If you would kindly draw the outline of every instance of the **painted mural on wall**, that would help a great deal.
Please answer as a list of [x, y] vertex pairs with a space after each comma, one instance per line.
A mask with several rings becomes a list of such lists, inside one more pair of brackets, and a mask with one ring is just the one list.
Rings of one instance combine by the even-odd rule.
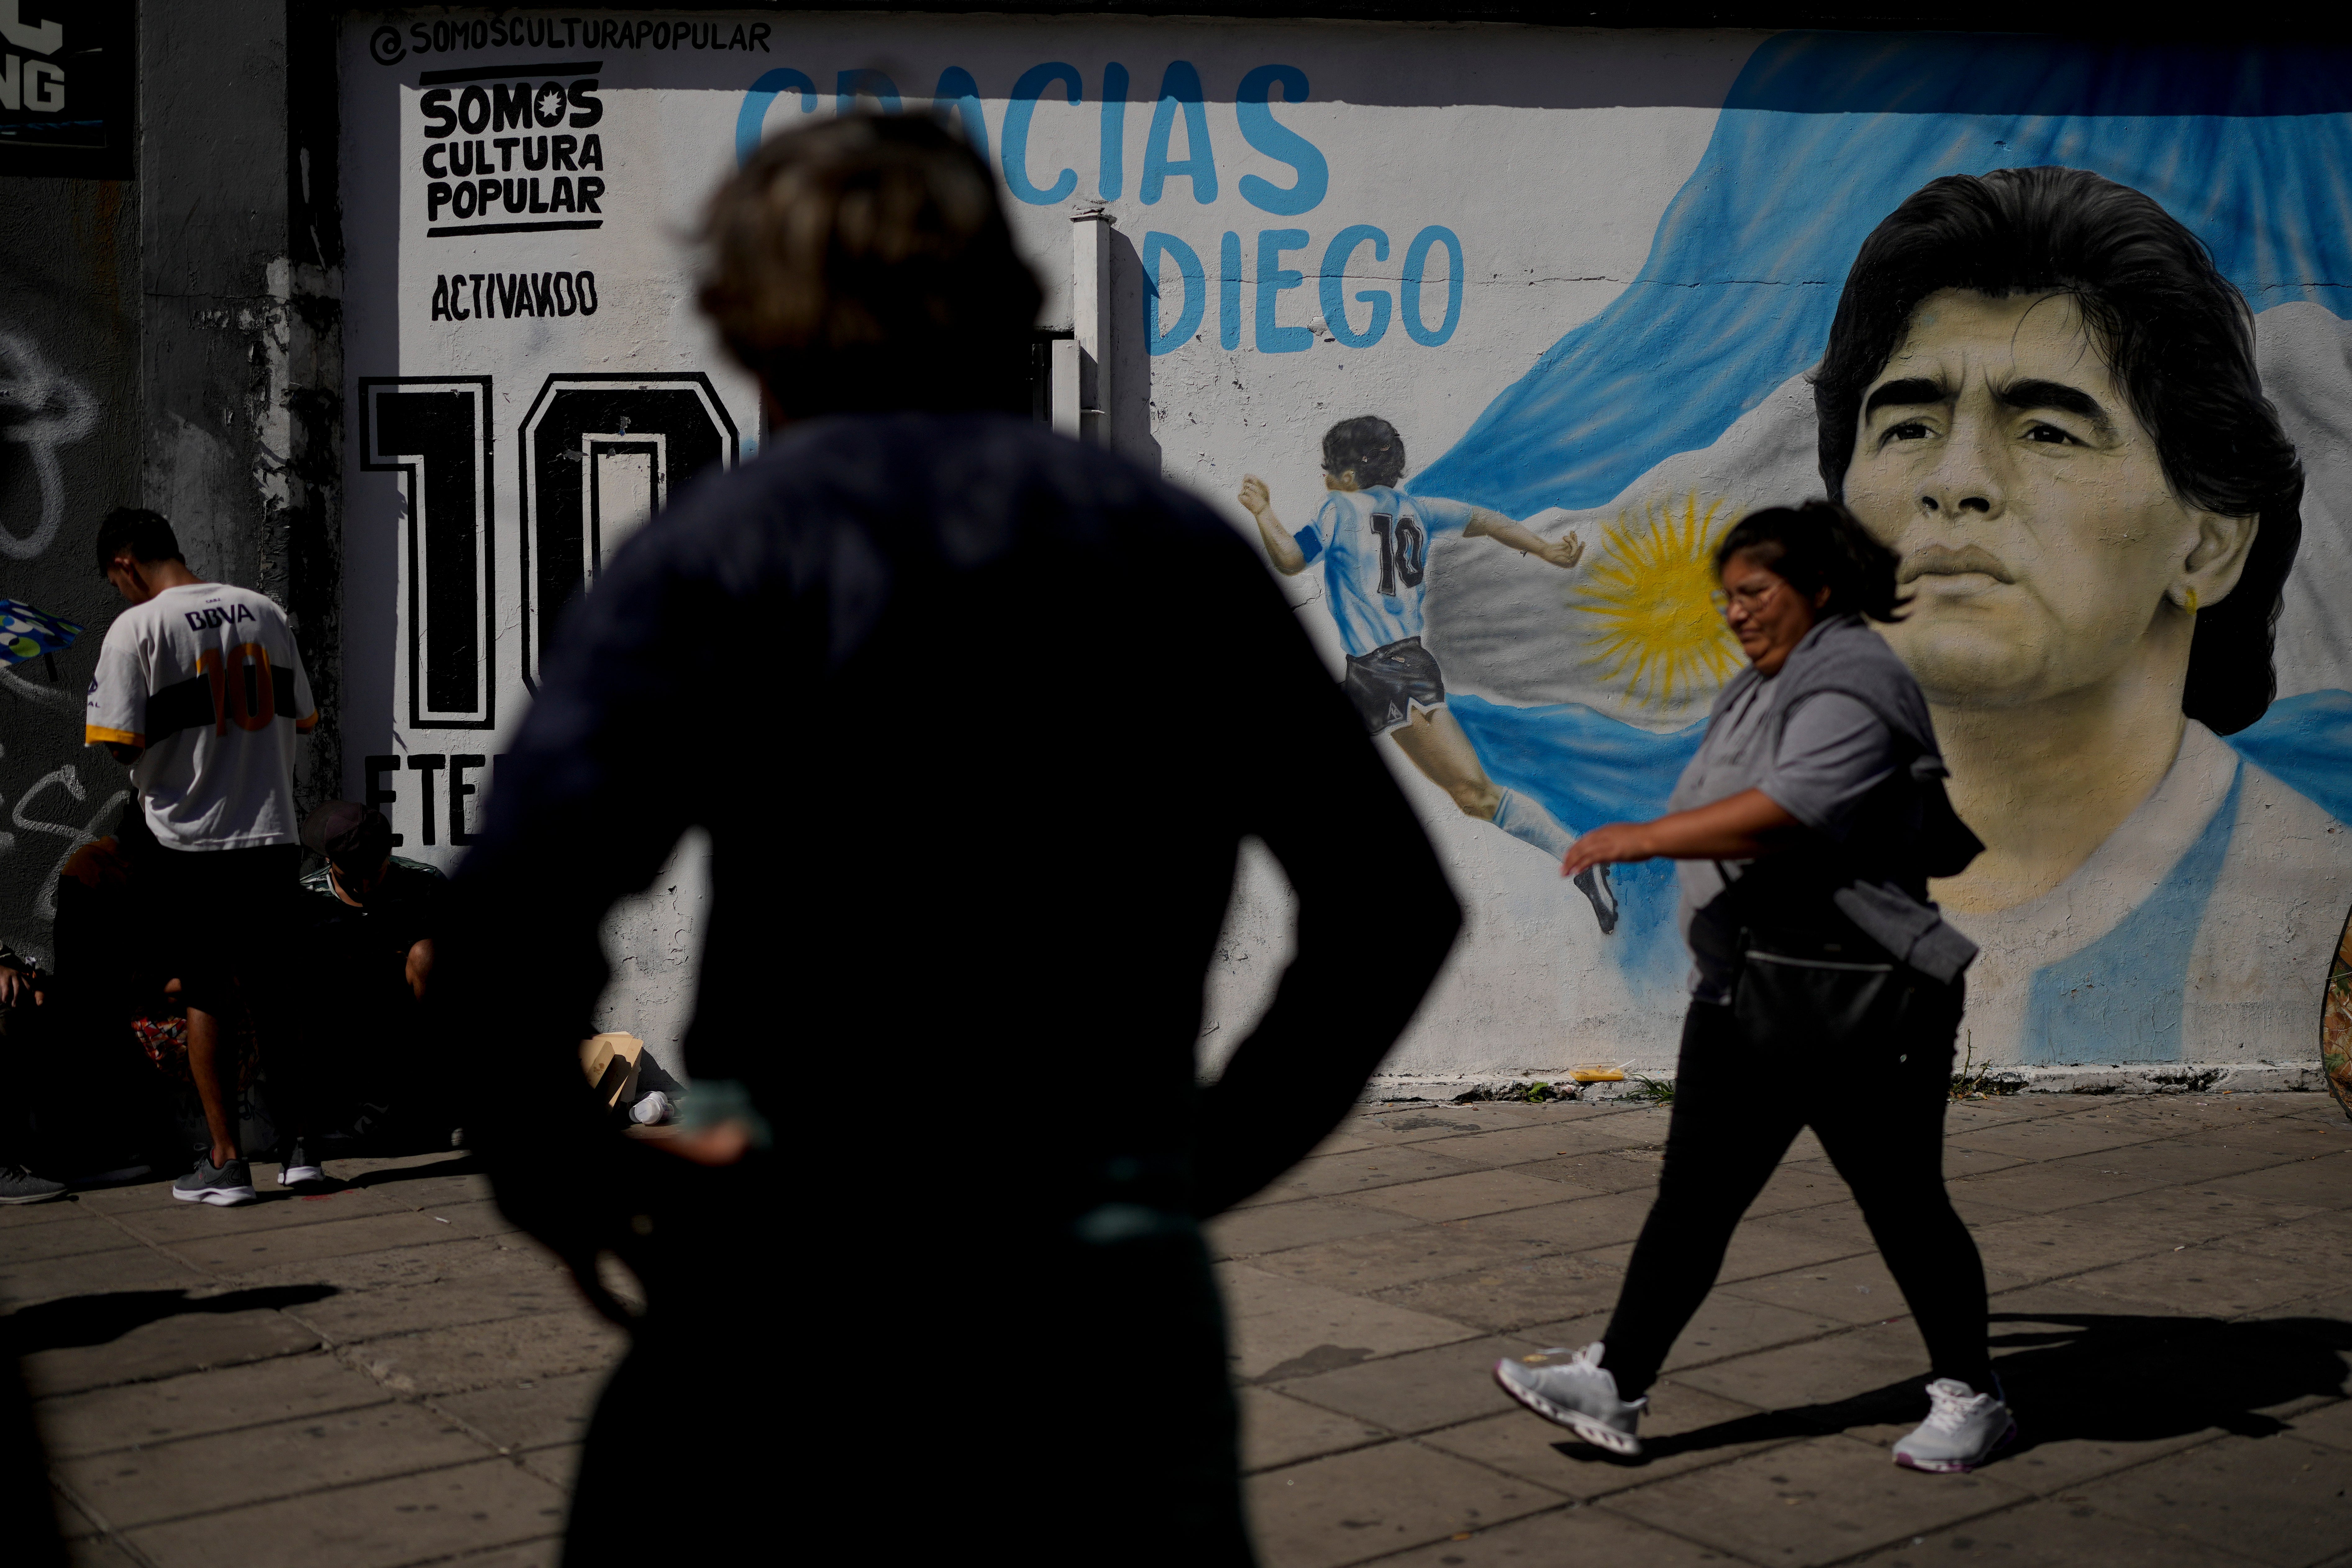
[[[346, 720], [361, 792], [389, 803], [414, 854], [460, 848], [560, 607], [680, 485], [752, 454], [758, 401], [693, 316], [685, 234], [704, 191], [768, 132], [856, 108], [942, 114], [987, 155], [1065, 325], [1072, 212], [1100, 206], [1118, 223], [1115, 445], [1218, 500], [1263, 548], [1454, 866], [1473, 918], [1465, 949], [1396, 1062], [1402, 1071], [1536, 1071], [1589, 1059], [1670, 1060], [1684, 971], [1666, 867], [1630, 866], [1576, 888], [1552, 874], [1573, 833], [1659, 812], [1738, 652], [1708, 603], [1710, 546], [1745, 509], [1835, 492], [1901, 554], [1915, 612], [1887, 634], [1931, 696], [1958, 805], [1991, 850], [1937, 895], [1981, 946], [1968, 1026], [1979, 1061], [2308, 1061], [2352, 888], [2352, 631], [2338, 610], [2352, 508], [2352, 341], [2340, 312], [2352, 275], [2352, 76], [2334, 51], [2104, 47], [2031, 39], [1552, 33], [1528, 29], [835, 16], [498, 18], [443, 15], [354, 22], [345, 57], [352, 498], [347, 687], [376, 705]], [[1281, 963], [1283, 889], [1262, 862], [1246, 878], [1210, 993], [1210, 1030], [1238, 1034]]]

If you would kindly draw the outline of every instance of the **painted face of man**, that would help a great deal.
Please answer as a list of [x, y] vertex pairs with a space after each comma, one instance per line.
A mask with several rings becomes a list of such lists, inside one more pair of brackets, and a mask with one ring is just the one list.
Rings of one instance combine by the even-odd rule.
[[2152, 631], [2168, 627], [2186, 641], [2188, 605], [2214, 603], [2234, 584], [2255, 521], [2206, 514], [2174, 495], [2154, 439], [2137, 416], [2073, 298], [2060, 294], [1992, 299], [1971, 291], [1944, 290], [1918, 305], [1905, 339], [1864, 395], [1858, 442], [1845, 479], [1845, 499], [1861, 521], [1903, 557], [1899, 575], [1916, 601], [1908, 617], [1885, 631], [1932, 700], [1949, 706], [1999, 707], [2039, 701], [2117, 676]]

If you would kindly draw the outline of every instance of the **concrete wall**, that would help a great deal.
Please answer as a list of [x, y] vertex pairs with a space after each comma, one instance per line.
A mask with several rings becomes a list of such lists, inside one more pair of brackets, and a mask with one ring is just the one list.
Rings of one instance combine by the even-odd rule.
[[[2109, 47], [2034, 38], [1553, 29], [1498, 25], [854, 14], [397, 13], [296, 26], [201, 4], [142, 11], [142, 134], [136, 187], [10, 183], [0, 251], [57, 301], [16, 310], [37, 329], [0, 452], [0, 518], [27, 537], [48, 451], [75, 526], [134, 496], [174, 513], [202, 569], [275, 593], [293, 609], [332, 726], [306, 765], [305, 791], [383, 799], [413, 855], [452, 863], [520, 712], [550, 617], [676, 487], [757, 450], [757, 399], [694, 314], [687, 235], [705, 193], [761, 135], [853, 103], [940, 110], [985, 142], [1022, 243], [1049, 287], [1045, 319], [1103, 367], [1108, 390], [1067, 422], [1211, 498], [1247, 537], [1280, 542], [1325, 516], [1321, 437], [1340, 418], [1376, 414], [1401, 434], [1407, 464], [1386, 517], [1417, 514], [1396, 605], [1437, 657], [1475, 767], [1430, 767], [1380, 742], [1455, 875], [1472, 920], [1461, 952], [1392, 1067], [1408, 1073], [1551, 1076], [1582, 1061], [1670, 1062], [1683, 969], [1664, 868], [1621, 870], [1614, 930], [1552, 868], [1566, 836], [1659, 809], [1737, 656], [1705, 605], [1706, 548], [1742, 510], [1821, 491], [1811, 372], [1864, 237], [1933, 177], [2044, 163], [2087, 170], [2146, 195], [2200, 241], [2253, 315], [2254, 374], [2310, 479], [2298, 513], [2205, 506], [2130, 409], [2096, 469], [2017, 468], [2000, 533], [1947, 540], [1915, 527], [1916, 480], [1856, 464], [1843, 479], [1868, 524], [1907, 554], [1982, 543], [2011, 581], [1923, 577], [1930, 612], [1895, 639], [1935, 699], [1961, 805], [1995, 852], [1939, 892], [1986, 952], [1973, 973], [1969, 1042], [1978, 1060], [2021, 1066], [2306, 1063], [2352, 887], [2345, 714], [2352, 710], [2352, 637], [2336, 608], [2352, 501], [2342, 424], [2352, 365], [2340, 310], [2352, 237], [2336, 173], [2352, 155], [2344, 61], [2325, 49]], [[10, 683], [0, 927], [38, 950], [40, 883], [120, 783], [31, 668]], [[693, 844], [608, 932], [619, 973], [606, 1020], [668, 1044], [689, 995], [702, 871]], [[1287, 951], [1279, 869], [1252, 858], [1209, 986], [1204, 1061], [1245, 1030]], [[2275, 699], [2224, 721], [2187, 694], [2191, 651], [2276, 603]], [[1284, 583], [1332, 668], [1399, 627], [1359, 624], [1334, 550]], [[108, 615], [68, 541], [10, 565], [10, 594], [102, 627]], [[1553, 562], [1456, 533], [1450, 500], [1580, 543]], [[87, 434], [27, 442], [26, 396], [93, 410]], [[1089, 212], [1110, 216], [1099, 290], [1072, 284]], [[1254, 475], [1278, 521], [1264, 532], [1238, 497]], [[62, 661], [76, 690], [91, 645]]]
[[324, 131], [320, 182], [332, 181], [332, 26], [215, 0], [138, 7], [132, 180], [14, 176], [13, 149], [0, 154], [0, 594], [83, 624], [84, 636], [57, 659], [57, 679], [38, 659], [0, 671], [0, 789], [8, 818], [0, 831], [0, 937], [48, 963], [56, 870], [77, 846], [110, 827], [127, 795], [127, 773], [101, 750], [82, 746], [81, 701], [100, 641], [121, 603], [96, 574], [89, 545], [98, 520], [116, 505], [149, 505], [171, 517], [195, 571], [266, 592], [289, 607], [326, 718], [307, 747], [298, 783], [306, 801], [331, 796], [338, 773], [340, 324], [331, 192], [306, 196], [304, 149]]
[[104, 752], [82, 748], [82, 700], [115, 595], [96, 574], [88, 542], [92, 522], [108, 509], [141, 500], [140, 329], [142, 309], [136, 186], [130, 182], [18, 176], [0, 184], [0, 594], [90, 628], [74, 647], [55, 657], [55, 676], [40, 658], [0, 669], [0, 941], [47, 960], [57, 867], [119, 809], [127, 776]]

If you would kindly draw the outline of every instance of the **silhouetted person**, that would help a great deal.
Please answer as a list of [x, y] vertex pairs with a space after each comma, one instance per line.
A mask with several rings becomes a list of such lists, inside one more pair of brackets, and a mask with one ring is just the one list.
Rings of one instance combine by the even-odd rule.
[[[594, 1298], [600, 1249], [629, 1262], [650, 1303], [591, 1427], [566, 1549], [572, 1565], [740, 1546], [815, 1561], [937, 1563], [985, 1542], [1026, 1562], [1246, 1563], [1223, 1328], [1198, 1226], [1293, 1164], [1338, 1122], [1432, 982], [1460, 918], [1424, 835], [1251, 549], [1205, 506], [1113, 455], [1054, 436], [1018, 413], [1038, 287], [1013, 250], [985, 164], [929, 120], [849, 118], [772, 139], [715, 198], [703, 302], [726, 343], [764, 383], [775, 429], [755, 462], [702, 485], [627, 542], [562, 626], [455, 892], [433, 991], [468, 1064], [495, 1074], [478, 1123], [505, 1210], [565, 1256]], [[712, 876], [697, 1011], [684, 1047], [690, 1132], [673, 1141], [626, 1141], [592, 1107], [576, 1055], [606, 975], [598, 926], [697, 826], [709, 833]], [[1267, 1014], [1212, 1088], [1195, 1082], [1203, 986], [1244, 837], [1276, 854], [1297, 894], [1298, 951]]]

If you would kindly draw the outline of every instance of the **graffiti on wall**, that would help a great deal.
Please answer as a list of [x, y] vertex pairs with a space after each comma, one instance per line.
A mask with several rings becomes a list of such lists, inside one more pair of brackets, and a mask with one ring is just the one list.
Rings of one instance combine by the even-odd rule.
[[1711, 546], [1746, 509], [1835, 492], [1901, 554], [1914, 614], [1887, 633], [1930, 694], [1958, 804], [1991, 850], [1937, 895], [1985, 952], [1971, 977], [1969, 1028], [1979, 1058], [2029, 1062], [2305, 1060], [2352, 890], [2352, 631], [2332, 607], [2352, 509], [2352, 337], [2340, 312], [2352, 269], [2352, 77], [2328, 50], [2114, 48], [2057, 40], [1795, 34], [1714, 40], [1449, 29], [1412, 37], [1423, 69], [1401, 85], [1389, 37], [1135, 21], [1056, 24], [1052, 47], [983, 19], [939, 18], [895, 35], [888, 68], [858, 18], [788, 18], [753, 27], [620, 17], [557, 44], [553, 23], [353, 23], [348, 94], [354, 247], [355, 469], [395, 487], [347, 586], [380, 605], [368, 789], [401, 775], [404, 831], [461, 845], [455, 764], [491, 756], [528, 698], [551, 626], [613, 546], [687, 482], [748, 456], [757, 399], [686, 310], [696, 204], [762, 136], [814, 116], [869, 110], [940, 114], [999, 171], [1016, 233], [1056, 292], [1073, 208], [1103, 207], [1133, 247], [1119, 319], [1150, 372], [1130, 379], [1165, 473], [1219, 500], [1267, 555], [1471, 895], [1472, 933], [1399, 1065], [1486, 1070], [1670, 1052], [1685, 972], [1667, 867], [1629, 866], [1573, 889], [1542, 879], [1573, 833], [1659, 813], [1739, 654], [1709, 604]]

